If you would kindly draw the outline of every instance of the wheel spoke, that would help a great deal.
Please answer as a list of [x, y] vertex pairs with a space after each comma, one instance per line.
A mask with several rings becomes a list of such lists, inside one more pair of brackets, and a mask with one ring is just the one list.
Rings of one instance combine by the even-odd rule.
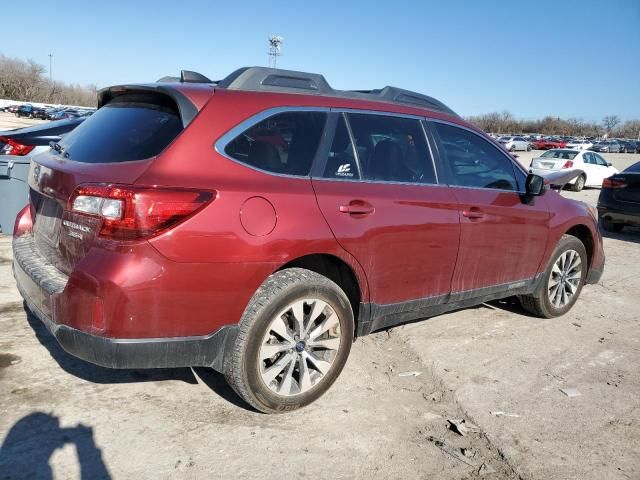
[[320, 325], [313, 330], [309, 335], [309, 340], [312, 342], [329, 330], [339, 325], [339, 320], [336, 314], [332, 311], [330, 315], [325, 318]]
[[320, 339], [311, 341], [307, 344], [314, 349], [319, 348], [330, 350], [338, 350], [340, 343], [340, 337], [330, 337], [332, 338]]
[[285, 320], [281, 317], [276, 318], [270, 326], [268, 330], [275, 333], [282, 338], [289, 342], [293, 343], [295, 338], [290, 334], [288, 326]]
[[298, 360], [299, 368], [299, 378], [300, 390], [303, 392], [312, 386], [311, 381], [309, 370], [305, 356], [301, 355]]
[[294, 324], [296, 329], [296, 334], [301, 337], [304, 333], [304, 301], [300, 300], [292, 305], [292, 312], [294, 320]]
[[289, 396], [293, 392], [291, 392], [293, 384], [293, 372], [295, 368], [296, 364], [295, 358], [292, 358], [289, 364], [281, 382], [279, 387], [278, 392]]
[[313, 353], [309, 352], [303, 352], [303, 356], [307, 358], [318, 371], [323, 375], [327, 373], [331, 365], [329, 362], [322, 360], [314, 355]]
[[[327, 305], [326, 302], [320, 300], [316, 300], [313, 305], [312, 310], [309, 316], [309, 321], [307, 327], [308, 331], [314, 323], [317, 318], [322, 314], [324, 310]], [[304, 332], [306, 335], [307, 331]]]
[[294, 358], [294, 354], [290, 353], [285, 355], [272, 366], [268, 368], [262, 374], [264, 382], [268, 385], [275, 379]]
[[562, 273], [558, 265], [558, 264], [560, 260], [559, 258], [558, 261], [555, 263], [554, 264], [552, 268], [552, 272], [558, 275], [562, 275], [560, 274]]
[[288, 342], [284, 343], [277, 343], [275, 344], [265, 343], [261, 346], [260, 353], [260, 359], [263, 361], [270, 358], [279, 353], [293, 348], [293, 344]]
[[560, 277], [558, 276], [557, 275], [554, 279], [553, 274], [549, 281], [549, 286], [550, 288], [556, 285], [560, 282]]
[[576, 293], [577, 287], [570, 282], [568, 281], [567, 280], [566, 285], [569, 288], [570, 292], [569, 291], [570, 295], [572, 295]]

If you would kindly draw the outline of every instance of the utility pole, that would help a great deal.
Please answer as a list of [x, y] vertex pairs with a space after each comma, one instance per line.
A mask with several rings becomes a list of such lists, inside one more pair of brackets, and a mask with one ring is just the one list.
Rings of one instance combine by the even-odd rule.
[[269, 46], [269, 50], [268, 54], [269, 64], [268, 63], [269, 68], [276, 68], [277, 57], [283, 55], [280, 51], [284, 38], [280, 36], [276, 35], [272, 35], [268, 37]]
[[49, 70], [50, 84], [52, 84], [52, 59], [53, 55], [54, 54], [50, 53], [48, 54], [50, 67]]

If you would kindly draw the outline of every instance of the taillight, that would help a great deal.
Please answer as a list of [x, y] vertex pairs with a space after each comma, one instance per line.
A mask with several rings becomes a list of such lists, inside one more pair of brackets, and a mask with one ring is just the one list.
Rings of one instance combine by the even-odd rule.
[[622, 179], [618, 179], [610, 177], [611, 178], [606, 178], [604, 179], [602, 184], [602, 188], [606, 188], [619, 189], [624, 188], [627, 186], [626, 182]]
[[564, 169], [572, 168], [573, 166], [573, 161], [569, 160], [561, 167]]
[[75, 190], [68, 203], [68, 209], [77, 213], [100, 217], [103, 221], [99, 232], [99, 236], [122, 240], [130, 240], [151, 237], [175, 226], [197, 212], [215, 198], [215, 192], [183, 189], [173, 189], [149, 187], [137, 187], [121, 185], [81, 185]]
[[0, 137], [0, 142], [5, 143], [5, 144], [0, 150], [0, 155], [9, 155], [22, 156], [26, 155], [32, 151], [36, 147], [32, 145], [25, 145], [6, 137]]

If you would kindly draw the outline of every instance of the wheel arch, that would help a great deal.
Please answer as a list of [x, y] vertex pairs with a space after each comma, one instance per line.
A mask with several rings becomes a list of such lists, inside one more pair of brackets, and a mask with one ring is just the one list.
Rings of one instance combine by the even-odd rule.
[[313, 271], [330, 279], [343, 289], [349, 300], [353, 310], [355, 327], [357, 332], [357, 325], [360, 312], [360, 307], [366, 293], [366, 285], [362, 285], [354, 268], [347, 262], [343, 259], [335, 255], [320, 253], [308, 254], [291, 260], [279, 267], [277, 271], [295, 267], [302, 268]]
[[587, 253], [588, 261], [589, 268], [591, 268], [595, 245], [595, 240], [590, 229], [586, 225], [582, 224], [575, 224], [565, 232], [565, 234], [574, 236], [580, 240], [585, 247]]

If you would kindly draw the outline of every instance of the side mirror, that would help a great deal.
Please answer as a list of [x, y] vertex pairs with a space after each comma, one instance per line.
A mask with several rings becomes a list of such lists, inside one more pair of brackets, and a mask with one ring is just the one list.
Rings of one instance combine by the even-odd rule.
[[612, 163], [611, 162], [607, 162], [607, 166], [612, 166]]
[[540, 196], [544, 194], [545, 188], [544, 181], [543, 177], [535, 174], [530, 173], [527, 177], [525, 182], [526, 194], [530, 196]]

